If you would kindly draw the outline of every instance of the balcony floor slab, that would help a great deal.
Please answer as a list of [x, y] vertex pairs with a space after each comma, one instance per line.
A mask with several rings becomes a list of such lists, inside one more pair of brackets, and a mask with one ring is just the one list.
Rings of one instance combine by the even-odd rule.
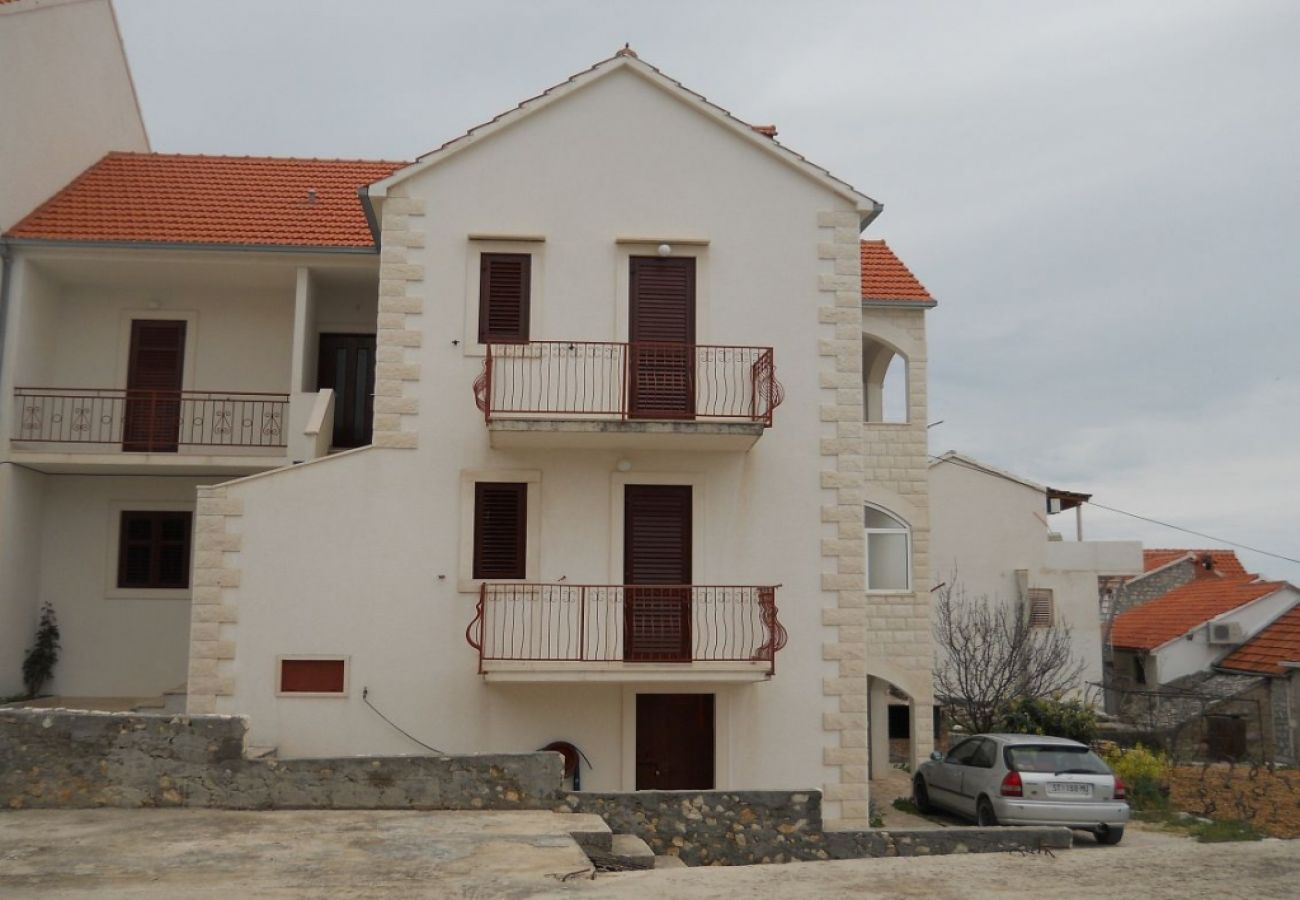
[[651, 420], [546, 419], [529, 418], [525, 419], [495, 419], [488, 423], [491, 447], [506, 449], [698, 450], [744, 452], [752, 448], [765, 431], [765, 425], [756, 422]]
[[124, 475], [166, 474], [171, 475], [227, 475], [237, 478], [286, 465], [288, 461], [285, 456], [231, 455], [181, 453], [141, 453], [31, 452], [13, 451], [9, 458], [13, 463], [45, 473], [81, 474], [92, 473], [108, 473]]
[[750, 683], [766, 681], [772, 677], [770, 661], [756, 661], [669, 663], [639, 663], [572, 661], [503, 661], [483, 660], [484, 681], [499, 683], [660, 683], [687, 684]]

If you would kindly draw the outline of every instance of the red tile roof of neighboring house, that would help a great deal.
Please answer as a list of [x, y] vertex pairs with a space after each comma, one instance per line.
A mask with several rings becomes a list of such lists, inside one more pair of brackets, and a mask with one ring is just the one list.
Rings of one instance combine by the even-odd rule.
[[877, 301], [923, 302], [928, 305], [934, 302], [930, 294], [908, 268], [893, 252], [883, 240], [862, 240], [860, 246], [862, 299]]
[[1194, 553], [1198, 559], [1209, 556], [1213, 564], [1213, 570], [1227, 577], [1239, 578], [1247, 575], [1246, 570], [1232, 550], [1165, 549], [1144, 549], [1144, 570], [1149, 572]]
[[1249, 641], [1235, 650], [1218, 664], [1220, 668], [1277, 675], [1287, 674], [1294, 669], [1284, 668], [1283, 663], [1300, 663], [1300, 605], [1297, 605], [1258, 633]]
[[112, 152], [100, 160], [11, 229], [10, 237], [41, 240], [284, 247], [372, 248], [374, 244], [357, 191], [404, 166], [405, 162], [155, 154]]
[[1273, 593], [1285, 586], [1285, 582], [1260, 582], [1249, 576], [1232, 579], [1219, 577], [1210, 572], [1204, 572], [1191, 582], [1176, 588], [1153, 600], [1123, 612], [1115, 618], [1111, 632], [1111, 642], [1114, 646], [1127, 649], [1152, 650], [1189, 632], [1212, 619]]

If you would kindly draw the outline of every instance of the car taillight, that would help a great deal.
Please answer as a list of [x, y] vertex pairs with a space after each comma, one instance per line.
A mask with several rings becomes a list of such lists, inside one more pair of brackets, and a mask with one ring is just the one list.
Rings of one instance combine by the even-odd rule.
[[1113, 798], [1116, 800], [1126, 800], [1126, 786], [1120, 777], [1117, 774], [1114, 778], [1114, 785]]
[[1023, 786], [1021, 777], [1019, 773], [1015, 771], [1011, 771], [1002, 779], [1000, 791], [1002, 797], [1023, 797]]

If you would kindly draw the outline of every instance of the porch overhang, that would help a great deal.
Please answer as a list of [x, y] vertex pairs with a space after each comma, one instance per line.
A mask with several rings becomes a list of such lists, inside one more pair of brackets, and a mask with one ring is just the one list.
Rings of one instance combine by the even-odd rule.
[[733, 422], [650, 420], [603, 420], [568, 418], [520, 419], [494, 419], [488, 423], [490, 446], [502, 449], [561, 449], [746, 451], [753, 447], [766, 430], [760, 422]]

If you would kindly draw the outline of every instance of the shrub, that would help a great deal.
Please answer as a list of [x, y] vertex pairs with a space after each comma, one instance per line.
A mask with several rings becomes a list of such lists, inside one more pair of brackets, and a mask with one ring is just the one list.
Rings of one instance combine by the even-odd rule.
[[1169, 757], [1162, 752], [1150, 750], [1140, 744], [1128, 749], [1115, 748], [1107, 750], [1103, 755], [1106, 762], [1123, 781], [1127, 788], [1129, 805], [1135, 809], [1141, 810], [1160, 809], [1167, 805], [1170, 765]]
[[41, 689], [52, 676], [54, 667], [58, 660], [60, 645], [59, 639], [60, 635], [54, 612], [49, 603], [44, 603], [42, 608], [34, 643], [25, 657], [22, 668], [24, 684], [29, 697], [36, 697]]
[[1045, 699], [1021, 699], [1010, 702], [997, 729], [1012, 733], [1035, 734], [1066, 738], [1090, 745], [1097, 737], [1097, 723], [1095, 711], [1091, 705], [1076, 699], [1069, 700]]

